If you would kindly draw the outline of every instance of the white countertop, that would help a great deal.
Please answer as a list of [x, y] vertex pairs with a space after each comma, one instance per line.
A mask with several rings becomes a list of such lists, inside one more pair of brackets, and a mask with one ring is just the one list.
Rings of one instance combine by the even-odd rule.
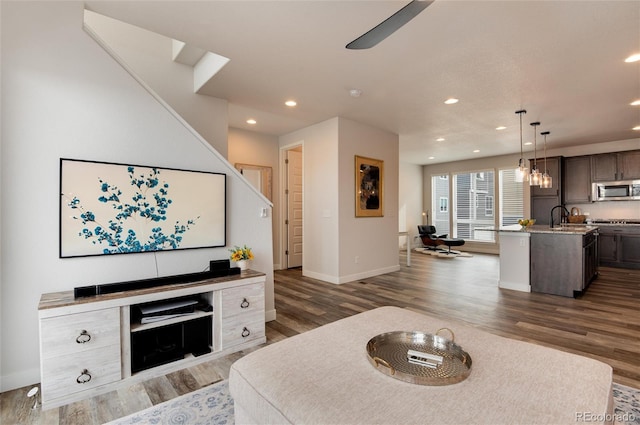
[[516, 224], [514, 225], [496, 227], [492, 226], [477, 228], [475, 230], [493, 231], [500, 232], [512, 232], [535, 233], [564, 234], [579, 234], [583, 235], [594, 231], [598, 229], [598, 226], [592, 225], [557, 225], [551, 228], [547, 225], [536, 225], [530, 226], [523, 230], [521, 225]]

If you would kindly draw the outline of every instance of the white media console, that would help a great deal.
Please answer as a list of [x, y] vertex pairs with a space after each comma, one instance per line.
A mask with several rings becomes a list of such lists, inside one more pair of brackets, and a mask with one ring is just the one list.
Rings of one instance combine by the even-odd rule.
[[[196, 281], [74, 299], [73, 291], [42, 294], [39, 306], [41, 380], [42, 404], [44, 409], [53, 408], [110, 391], [118, 387], [145, 380], [213, 359], [266, 342], [264, 292], [265, 274], [247, 270], [239, 274]], [[194, 304], [183, 300], [195, 300], [200, 306], [187, 314], [181, 313], [163, 320], [141, 320], [140, 311], [159, 311], [165, 301], [167, 306]], [[160, 308], [140, 308], [152, 305]]]

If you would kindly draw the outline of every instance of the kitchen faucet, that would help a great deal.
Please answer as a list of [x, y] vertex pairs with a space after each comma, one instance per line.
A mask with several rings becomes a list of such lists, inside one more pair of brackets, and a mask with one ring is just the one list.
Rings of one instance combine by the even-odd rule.
[[569, 217], [570, 213], [567, 209], [567, 208], [562, 205], [556, 205], [551, 209], [550, 216], [550, 228], [554, 228], [553, 215], [554, 210], [558, 208], [562, 208], [560, 222], [562, 222], [563, 212], [567, 214], [565, 215]]

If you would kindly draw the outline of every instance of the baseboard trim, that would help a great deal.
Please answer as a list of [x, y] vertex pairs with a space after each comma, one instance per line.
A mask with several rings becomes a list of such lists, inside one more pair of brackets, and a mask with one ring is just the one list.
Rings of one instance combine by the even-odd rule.
[[384, 274], [399, 271], [401, 267], [398, 265], [361, 272], [343, 276], [332, 276], [314, 272], [303, 269], [303, 275], [312, 278], [335, 284], [341, 284]]
[[507, 289], [519, 291], [524, 292], [531, 292], [531, 287], [530, 285], [512, 282], [508, 282], [501, 280], [498, 283], [499, 288], [503, 289]]
[[276, 309], [271, 309], [273, 310], [267, 310], [265, 313], [265, 322], [275, 321], [276, 319]]
[[395, 265], [384, 268], [372, 270], [367, 271], [353, 274], [339, 277], [338, 283], [340, 284], [354, 281], [384, 274], [393, 272], [401, 270], [399, 265]]
[[302, 272], [303, 276], [309, 277], [315, 279], [330, 283], [336, 284], [340, 283], [339, 282], [337, 277], [315, 272], [310, 271], [306, 270], [303, 266]]

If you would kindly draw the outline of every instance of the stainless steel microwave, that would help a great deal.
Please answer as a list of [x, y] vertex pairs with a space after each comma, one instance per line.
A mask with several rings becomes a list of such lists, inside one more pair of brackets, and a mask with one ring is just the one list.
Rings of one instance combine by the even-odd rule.
[[624, 181], [604, 182], [592, 183], [592, 200], [595, 201], [623, 200], [640, 200], [640, 180], [634, 180], [632, 181]]

